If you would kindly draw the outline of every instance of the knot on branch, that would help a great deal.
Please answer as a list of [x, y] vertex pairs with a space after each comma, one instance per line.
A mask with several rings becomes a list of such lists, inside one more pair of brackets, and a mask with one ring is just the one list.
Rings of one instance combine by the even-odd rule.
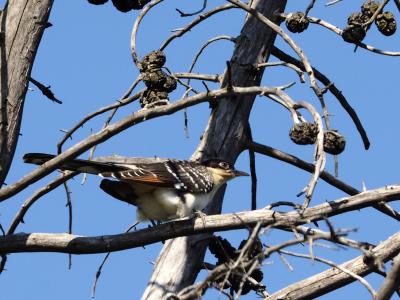
[[169, 93], [176, 89], [177, 85], [176, 79], [166, 73], [161, 69], [164, 65], [166, 61], [166, 55], [161, 51], [157, 50], [151, 52], [144, 57], [140, 65], [140, 70], [142, 75], [142, 79], [148, 89], [143, 93], [143, 94], [140, 100], [141, 106], [143, 108], [150, 108], [158, 106], [167, 105], [169, 102], [168, 93]]

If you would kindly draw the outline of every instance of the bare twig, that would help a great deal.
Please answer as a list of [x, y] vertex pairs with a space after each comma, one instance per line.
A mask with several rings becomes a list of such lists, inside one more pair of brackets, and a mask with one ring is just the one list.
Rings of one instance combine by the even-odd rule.
[[371, 294], [373, 298], [376, 296], [376, 292], [372, 287], [365, 279], [348, 269], [344, 267], [326, 259], [319, 257], [307, 255], [290, 251], [284, 250], [280, 250], [280, 252], [289, 255], [302, 258], [311, 259], [316, 261], [321, 262], [339, 270], [354, 278], [354, 279], [359, 281], [362, 285], [364, 285]]
[[138, 83], [139, 83], [142, 78], [138, 77], [129, 88], [121, 99], [116, 101], [115, 103], [108, 106], [102, 108], [88, 115], [76, 124], [73, 128], [66, 132], [65, 136], [63, 138], [57, 145], [57, 151], [59, 155], [62, 151], [62, 147], [65, 142], [70, 138], [71, 138], [73, 133], [81, 127], [87, 122], [93, 118], [108, 111], [112, 110], [116, 111], [120, 107], [124, 106], [138, 99], [142, 95], [142, 91], [130, 97], [129, 96]]
[[314, 5], [316, 1], [317, 0], [311, 0], [305, 11], [305, 16], [306, 18], [308, 14], [314, 6]]
[[[293, 299], [313, 299], [328, 293], [333, 290], [337, 289], [354, 281], [354, 277], [350, 276], [345, 273], [333, 268], [302, 280], [286, 287], [272, 294], [268, 300], [287, 299], [289, 296]], [[400, 249], [400, 233], [397, 233], [392, 236], [371, 250], [373, 257], [383, 262], [385, 262], [391, 259], [399, 253]], [[365, 262], [365, 255], [360, 256], [342, 264], [339, 266], [360, 276], [364, 276], [375, 271], [376, 267]]]
[[[314, 172], [315, 166], [300, 159], [284, 152], [265, 145], [263, 145], [253, 142], [247, 146], [255, 151], [255, 152], [269, 156], [288, 163], [309, 172]], [[355, 195], [360, 193], [360, 191], [351, 186], [344, 182], [339, 180], [329, 173], [323, 170], [320, 175], [321, 179], [335, 187], [350, 195]], [[394, 210], [386, 203], [379, 203], [373, 206], [373, 207], [383, 213], [399, 221], [400, 221], [400, 213]]]
[[324, 5], [326, 6], [330, 6], [338, 3], [344, 0], [334, 0], [329, 2], [328, 2]]
[[185, 13], [180, 10], [177, 7], [176, 10], [180, 15], [180, 16], [183, 17], [193, 16], [200, 13], [204, 11], [207, 5], [207, 0], [203, 0], [203, 4], [202, 8], [197, 11], [196, 11], [192, 13]]
[[141, 64], [137, 54], [136, 47], [136, 38], [138, 29], [141, 22], [145, 15], [155, 6], [164, 1], [165, 0], [153, 0], [145, 7], [141, 10], [134, 23], [131, 35], [131, 54], [134, 62], [140, 71], [141, 69]]
[[[198, 16], [197, 18], [180, 30], [169, 37], [164, 41], [160, 47], [160, 50], [164, 50], [173, 40], [179, 37], [180, 37], [190, 30], [198, 24], [205, 20], [213, 15], [223, 11], [231, 9], [236, 8], [236, 6], [231, 4], [226, 4], [214, 8], [211, 10]], [[132, 37], [133, 39], [133, 35], [132, 33]], [[131, 44], [132, 46], [132, 41]]]
[[38, 81], [30, 77], [29, 81], [33, 83], [48, 99], [59, 104], [62, 104], [63, 102], [55, 97], [54, 93], [50, 90], [50, 86], [47, 86], [47, 87]]
[[[316, 78], [323, 83], [336, 98], [345, 110], [349, 115], [356, 127], [363, 141], [365, 149], [369, 149], [370, 143], [367, 134], [360, 120], [355, 111], [348, 102], [340, 90], [338, 90], [334, 84], [323, 74], [319, 71], [317, 69], [313, 68]], [[305, 69], [301, 61], [298, 60], [275, 47], [273, 47], [271, 54], [282, 60], [297, 66], [301, 69], [305, 71]]]
[[326, 155], [323, 149], [323, 140], [324, 136], [321, 118], [317, 112], [309, 103], [305, 102], [299, 102], [299, 107], [305, 108], [313, 115], [314, 121], [318, 128], [318, 131], [316, 144], [314, 157], [315, 165], [314, 172], [312, 177], [306, 189], [306, 198], [303, 207], [308, 207], [314, 190], [321, 172], [323, 171], [325, 166], [326, 160]]
[[[72, 234], [73, 215], [72, 204], [71, 192], [67, 182], [66, 180], [63, 184], [66, 194], [67, 201], [66, 205], [68, 209], [68, 233], [71, 234]], [[70, 253], [68, 256], [69, 263], [68, 264], [68, 269], [71, 269], [72, 265], [72, 256]]]
[[53, 180], [45, 186], [39, 189], [32, 194], [31, 197], [26, 200], [21, 207], [21, 208], [15, 216], [11, 223], [11, 224], [6, 233], [8, 236], [14, 233], [18, 225], [22, 222], [24, 217], [26, 213], [33, 204], [44, 195], [50, 192], [68, 180], [80, 173], [78, 172], [74, 172], [68, 171], [61, 174], [60, 176]]
[[300, 82], [304, 83], [305, 81], [304, 73], [303, 72], [300, 68], [293, 64], [287, 62], [281, 61], [277, 61], [279, 62], [271, 62], [261, 63], [256, 66], [257, 68], [264, 67], [281, 66], [285, 66], [292, 69], [293, 70], [297, 73], [300, 79]]
[[[111, 252], [108, 252], [103, 259], [96, 273], [95, 278], [92, 289], [92, 298], [95, 298], [97, 284], [99, 279], [101, 275], [102, 269], [111, 254]], [[127, 233], [131, 231], [132, 229], [136, 229], [136, 227], [139, 223], [140, 222], [135, 222], [134, 224], [129, 226], [126, 230], [125, 233]]]

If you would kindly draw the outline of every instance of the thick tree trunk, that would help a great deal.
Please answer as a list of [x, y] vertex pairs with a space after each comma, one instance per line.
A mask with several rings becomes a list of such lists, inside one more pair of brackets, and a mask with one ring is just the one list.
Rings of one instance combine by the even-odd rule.
[[6, 5], [4, 10], [1, 15], [0, 72], [0, 168], [0, 188], [4, 182], [11, 164], [15, 150], [17, 144], [22, 116], [24, 101], [34, 60], [43, 32], [46, 27], [53, 0], [10, 0]]
[[[202, 234], [196, 236], [179, 238], [167, 241], [160, 254], [155, 266], [149, 283], [141, 299], [154, 300], [163, 299], [169, 293], [176, 293], [194, 282], [201, 267], [210, 234]], [[192, 158], [203, 159], [209, 157], [217, 157], [233, 163], [244, 148], [248, 137], [248, 119], [255, 96], [238, 96], [220, 100], [217, 106], [213, 111], [203, 138]], [[253, 65], [267, 61], [276, 36], [275, 33], [250, 15], [246, 20], [236, 44], [233, 56], [230, 62], [231, 72], [225, 74], [224, 87], [230, 82], [235, 86], [250, 86], [259, 85], [263, 74], [263, 70], [256, 70]], [[252, 6], [262, 13], [271, 20], [278, 23], [276, 12], [284, 11], [286, 0], [277, 1], [273, 0], [254, 0]], [[221, 189], [212, 203], [207, 209], [207, 213], [220, 213], [223, 196], [225, 189]]]

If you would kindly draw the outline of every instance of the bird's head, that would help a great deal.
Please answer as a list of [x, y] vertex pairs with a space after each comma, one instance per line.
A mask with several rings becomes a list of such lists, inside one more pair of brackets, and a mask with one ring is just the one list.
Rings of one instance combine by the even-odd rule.
[[203, 163], [207, 168], [212, 175], [215, 184], [221, 184], [227, 182], [227, 181], [240, 176], [249, 176], [249, 174], [248, 173], [236, 170], [231, 164], [225, 161], [217, 159], [211, 159], [209, 160], [208, 160]]

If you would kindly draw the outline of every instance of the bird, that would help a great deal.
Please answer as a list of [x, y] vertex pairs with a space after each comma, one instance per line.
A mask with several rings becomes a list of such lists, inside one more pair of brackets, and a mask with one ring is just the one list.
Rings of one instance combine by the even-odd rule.
[[[201, 162], [173, 159], [167, 159], [160, 161], [142, 159], [140, 163], [124, 163], [109, 161], [97, 161], [77, 159], [67, 161], [58, 168], [67, 170], [98, 175], [104, 178], [100, 183], [100, 187], [103, 191], [117, 199], [137, 206], [137, 221], [156, 221], [160, 222], [189, 217], [196, 213], [200, 213], [206, 207], [220, 187], [228, 181], [240, 176], [250, 176], [245, 172], [236, 170], [231, 164], [226, 161], [218, 159], [211, 159]], [[28, 153], [23, 156], [24, 163], [41, 165], [52, 159], [55, 155], [40, 153]]]

